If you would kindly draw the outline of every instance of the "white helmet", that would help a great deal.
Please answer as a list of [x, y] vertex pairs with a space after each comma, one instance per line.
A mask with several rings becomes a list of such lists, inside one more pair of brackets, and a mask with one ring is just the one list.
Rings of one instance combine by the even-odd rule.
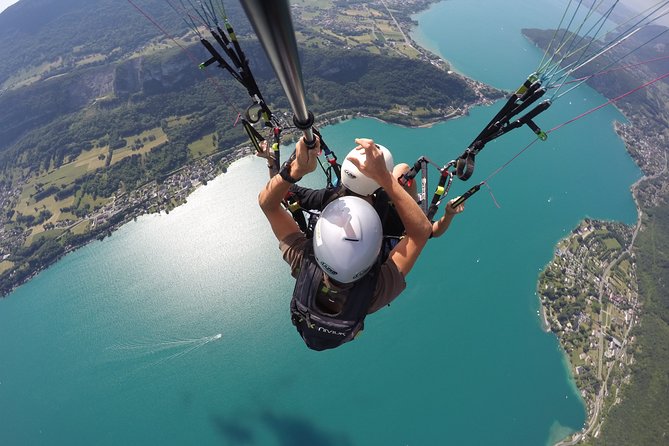
[[328, 204], [321, 214], [315, 226], [313, 241], [314, 254], [318, 265], [329, 277], [340, 283], [351, 283], [363, 277], [375, 263], [380, 252], [382, 241], [382, 228], [380, 219], [374, 208], [362, 198], [351, 196], [345, 196], [337, 199]]
[[[341, 167], [342, 177], [342, 182], [345, 187], [356, 194], [364, 196], [373, 194], [380, 186], [375, 181], [361, 173], [357, 167], [347, 158], [350, 157], [358, 159], [360, 163], [364, 163], [366, 156], [364, 151], [353, 149], [347, 156], [343, 162]], [[385, 146], [376, 145], [382, 151], [388, 172], [393, 172], [394, 164], [392, 154]]]

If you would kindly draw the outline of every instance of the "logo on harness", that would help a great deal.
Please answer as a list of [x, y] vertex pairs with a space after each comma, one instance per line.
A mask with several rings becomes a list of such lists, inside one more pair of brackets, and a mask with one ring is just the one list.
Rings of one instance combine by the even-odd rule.
[[323, 332], [323, 333], [335, 335], [340, 336], [345, 336], [348, 334], [347, 333], [339, 331], [333, 330], [320, 326], [319, 325], [318, 330], [319, 332]]

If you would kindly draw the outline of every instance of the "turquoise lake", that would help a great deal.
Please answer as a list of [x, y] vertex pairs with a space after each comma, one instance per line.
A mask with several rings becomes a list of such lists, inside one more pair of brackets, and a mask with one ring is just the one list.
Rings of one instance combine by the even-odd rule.
[[[368, 318], [363, 336], [335, 351], [317, 353], [306, 349], [290, 323], [288, 304], [294, 284], [255, 198], [267, 179], [264, 161], [249, 156], [233, 164], [227, 173], [194, 192], [186, 204], [167, 214], [145, 216], [122, 227], [111, 237], [74, 251], [0, 302], [0, 445], [115, 445], [119, 444], [297, 446], [436, 445], [549, 445], [584, 426], [585, 410], [555, 336], [542, 330], [536, 288], [537, 276], [552, 256], [553, 246], [585, 217], [635, 222], [636, 214], [629, 187], [641, 175], [611, 127], [622, 115], [609, 106], [554, 133], [530, 149], [489, 182], [499, 209], [486, 188], [471, 199], [445, 236], [431, 241], [408, 278], [408, 288], [393, 305]], [[555, 27], [561, 14], [561, 2], [448, 0], [415, 17], [421, 23], [413, 38], [452, 62], [456, 70], [500, 88], [515, 88], [537, 66], [542, 54], [520, 36], [520, 27]], [[498, 105], [474, 108], [469, 116], [421, 129], [400, 128], [370, 119], [356, 119], [322, 129], [325, 138], [341, 157], [353, 147], [353, 137], [371, 137], [390, 148], [396, 161], [414, 162], [422, 153], [442, 164], [459, 155], [497, 109]], [[533, 133], [523, 128], [488, 145], [477, 159], [476, 174], [468, 183], [453, 182], [453, 197], [493, 172], [532, 140]], [[562, 98], [536, 121], [549, 129], [607, 100], [585, 86]], [[318, 186], [320, 179], [311, 177], [307, 182]]]

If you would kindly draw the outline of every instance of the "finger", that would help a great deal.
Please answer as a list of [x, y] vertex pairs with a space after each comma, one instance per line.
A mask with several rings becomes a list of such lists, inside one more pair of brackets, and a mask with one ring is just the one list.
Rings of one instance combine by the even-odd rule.
[[354, 166], [360, 170], [361, 168], [361, 164], [358, 158], [352, 157], [347, 157], [346, 159], [350, 161]]
[[315, 139], [315, 144], [314, 149], [316, 150], [317, 156], [321, 154], [322, 149], [321, 146], [321, 142], [320, 138], [316, 135], [314, 135]]
[[358, 138], [354, 141], [361, 147], [366, 150], [368, 150], [375, 147], [374, 141], [372, 139], [364, 138]]
[[304, 135], [298, 141], [296, 145], [296, 152], [301, 153], [307, 148]]
[[368, 138], [355, 138], [356, 145], [357, 144], [362, 145], [366, 144], [373, 143], [373, 140]]

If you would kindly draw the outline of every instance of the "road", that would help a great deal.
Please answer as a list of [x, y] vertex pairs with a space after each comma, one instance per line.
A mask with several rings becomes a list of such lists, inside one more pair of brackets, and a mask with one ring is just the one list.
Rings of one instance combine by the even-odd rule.
[[[598, 358], [599, 356], [597, 375], [602, 382], [599, 393], [597, 395], [593, 404], [593, 409], [586, 429], [573, 435], [570, 439], [558, 442], [555, 446], [572, 446], [577, 444], [593, 432], [595, 432], [601, 427], [602, 423], [599, 419], [605, 396], [608, 394], [608, 380], [615, 361], [610, 364], [603, 379], [604, 329], [602, 318], [605, 311], [600, 310], [599, 317], [599, 321], [600, 331], [599, 335]], [[598, 291], [598, 299], [601, 307], [603, 301], [604, 289], [609, 277], [612, 267], [626, 255], [631, 253], [638, 234], [642, 226], [642, 212], [637, 193], [639, 186], [642, 182], [648, 181], [659, 177], [667, 172], [669, 161], [665, 152], [665, 165], [662, 171], [650, 176], [644, 176], [635, 182], [631, 187], [631, 189], [636, 206], [638, 216], [636, 225], [632, 235], [631, 242], [623, 252], [615, 259], [608, 264], [602, 276]], [[633, 325], [633, 320], [630, 321], [622, 341], [622, 347], [619, 351], [615, 359], [620, 359], [625, 355], [628, 344], [629, 334]]]

